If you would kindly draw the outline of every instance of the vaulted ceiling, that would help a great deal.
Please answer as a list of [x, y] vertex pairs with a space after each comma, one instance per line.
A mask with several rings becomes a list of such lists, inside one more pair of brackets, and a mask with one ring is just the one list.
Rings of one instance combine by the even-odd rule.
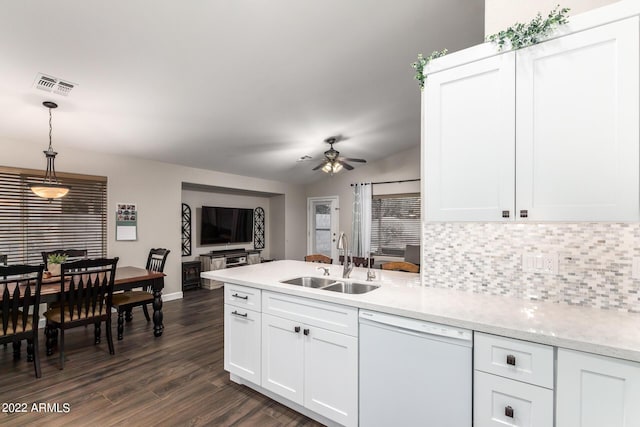
[[[48, 114], [41, 101], [52, 100], [60, 105], [53, 115], [53, 147], [60, 152], [74, 148], [119, 154], [268, 179], [305, 183], [323, 177], [322, 171], [311, 172], [328, 147], [322, 140], [334, 134], [346, 138], [334, 147], [347, 157], [362, 157], [371, 162], [420, 143], [420, 93], [410, 65], [418, 54], [448, 48], [451, 52], [483, 41], [484, 0], [184, 0], [130, 0], [126, 1], [82, 0], [22, 0], [0, 2], [0, 138], [40, 144], [45, 150], [48, 139]], [[38, 72], [76, 84], [67, 97], [33, 87]], [[295, 161], [306, 154], [313, 158], [303, 162]]]

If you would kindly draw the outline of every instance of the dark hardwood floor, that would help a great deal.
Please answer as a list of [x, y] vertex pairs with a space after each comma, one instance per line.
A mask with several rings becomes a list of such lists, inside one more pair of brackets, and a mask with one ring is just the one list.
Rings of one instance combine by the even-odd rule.
[[[22, 359], [14, 362], [12, 346], [0, 347], [0, 422], [4, 426], [121, 426], [181, 426], [320, 426], [315, 422], [246, 387], [230, 382], [228, 373], [223, 370], [223, 290], [198, 290], [184, 292], [184, 299], [165, 303], [163, 308], [165, 329], [162, 337], [154, 339], [152, 322], [146, 322], [141, 309], [134, 310], [134, 320], [125, 326], [124, 341], [115, 341], [115, 355], [109, 356], [104, 330], [101, 344], [93, 345], [93, 327], [82, 327], [67, 331], [65, 338], [66, 363], [63, 372], [58, 369], [58, 352], [49, 357], [45, 356], [43, 330], [40, 339], [42, 378], [35, 379], [33, 364], [26, 361], [26, 341], [22, 345]], [[7, 403], [26, 404], [26, 413], [7, 413]], [[34, 404], [49, 404], [49, 410], [33, 411]], [[112, 326], [115, 340], [117, 315], [113, 315]]]

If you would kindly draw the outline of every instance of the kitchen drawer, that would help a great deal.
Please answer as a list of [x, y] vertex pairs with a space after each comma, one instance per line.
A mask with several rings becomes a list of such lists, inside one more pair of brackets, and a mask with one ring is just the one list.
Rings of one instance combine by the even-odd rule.
[[506, 426], [527, 427], [553, 427], [553, 391], [548, 389], [481, 372], [476, 370], [474, 374], [474, 427], [502, 427]]
[[261, 310], [261, 290], [249, 287], [234, 284], [224, 283], [225, 303], [240, 307], [243, 307], [260, 312]]
[[357, 308], [299, 297], [266, 291], [262, 293], [262, 312], [266, 313], [311, 325], [342, 333], [353, 336], [358, 336], [358, 310]]
[[509, 338], [474, 332], [474, 367], [478, 370], [552, 389], [554, 382], [554, 352], [553, 347]]

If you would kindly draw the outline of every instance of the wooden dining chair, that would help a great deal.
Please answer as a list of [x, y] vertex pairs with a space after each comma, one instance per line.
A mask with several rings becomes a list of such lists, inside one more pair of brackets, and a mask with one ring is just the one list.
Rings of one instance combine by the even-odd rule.
[[[369, 266], [373, 267], [375, 260], [374, 258], [369, 258], [369, 265], [367, 265], [367, 258], [365, 257], [352, 257], [352, 261], [355, 266], [358, 267], [367, 267]], [[340, 255], [339, 257], [339, 261], [341, 265], [344, 265], [344, 255]]]
[[41, 283], [44, 267], [43, 265], [13, 265], [11, 266], [0, 266], [0, 327], [0, 343], [14, 343], [14, 359], [20, 358], [20, 344], [22, 340], [27, 340], [27, 360], [34, 363], [35, 374], [37, 378], [41, 378], [41, 372], [38, 345], [38, 329]]
[[314, 262], [319, 263], [332, 264], [333, 260], [329, 257], [325, 255], [321, 254], [312, 254], [310, 255], [306, 255], [303, 259], [307, 262]]
[[59, 349], [60, 369], [64, 369], [64, 333], [67, 329], [91, 324], [95, 324], [95, 344], [100, 344], [101, 324], [105, 321], [106, 334], [110, 355], [115, 353], [112, 337], [111, 324], [111, 317], [112, 299], [116, 267], [119, 258], [110, 258], [87, 259], [63, 263], [61, 267], [60, 294], [60, 305], [50, 308], [44, 313], [46, 319], [47, 339], [49, 340], [55, 330], [60, 330]]
[[403, 261], [397, 262], [391, 262], [383, 263], [380, 267], [384, 270], [403, 271], [405, 272], [418, 273], [421, 267], [415, 264]]
[[[126, 314], [126, 321], [129, 322], [132, 320], [132, 309], [138, 306], [142, 306], [147, 321], [151, 321], [147, 306], [153, 303], [154, 297], [152, 287], [149, 286], [142, 290], [134, 290], [113, 294], [113, 305], [117, 310], [118, 314], [117, 333], [118, 340], [123, 340], [124, 322], [123, 318]], [[160, 248], [156, 249], [151, 249], [148, 256], [146, 267], [147, 270], [158, 272], [163, 272], [167, 257], [171, 250]]]

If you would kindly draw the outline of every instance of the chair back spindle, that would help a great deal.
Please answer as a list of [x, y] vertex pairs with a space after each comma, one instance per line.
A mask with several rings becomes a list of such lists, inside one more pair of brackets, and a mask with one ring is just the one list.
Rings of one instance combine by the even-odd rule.
[[150, 250], [147, 261], [146, 268], [148, 270], [156, 272], [163, 272], [167, 257], [170, 252], [170, 250], [162, 248], [155, 248]]
[[38, 348], [38, 333], [39, 311], [42, 275], [44, 270], [44, 265], [13, 265], [11, 266], [0, 266], [0, 318], [1, 322], [0, 329], [0, 343], [19, 342], [25, 338], [28, 344], [27, 349], [28, 355], [33, 356], [36, 378], [41, 376]]
[[111, 308], [117, 258], [113, 259], [89, 259], [63, 263], [61, 269], [61, 297], [60, 302], [62, 307], [61, 314], [61, 324], [87, 318], [103, 316], [107, 314]]

